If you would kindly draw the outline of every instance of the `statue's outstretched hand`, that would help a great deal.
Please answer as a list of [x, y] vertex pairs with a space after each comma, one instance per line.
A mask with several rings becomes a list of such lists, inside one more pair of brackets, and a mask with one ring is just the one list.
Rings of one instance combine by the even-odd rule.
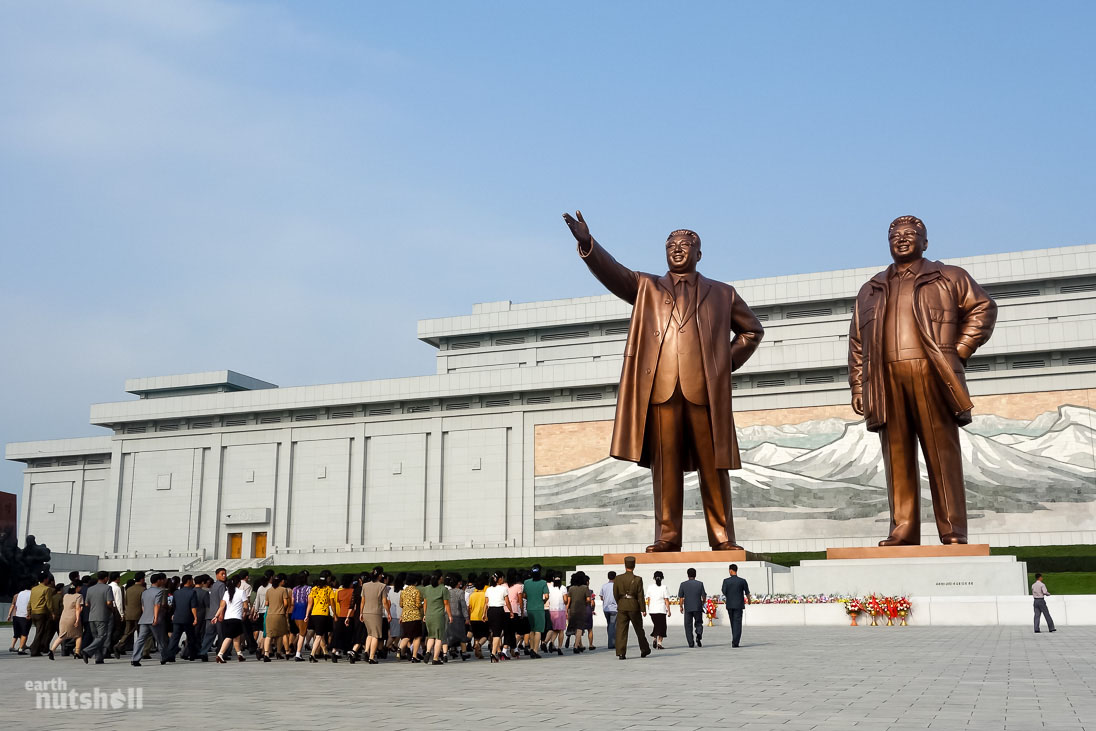
[[576, 211], [575, 218], [567, 213], [562, 214], [564, 219], [575, 239], [584, 250], [590, 246], [592, 239], [589, 229], [580, 211]]

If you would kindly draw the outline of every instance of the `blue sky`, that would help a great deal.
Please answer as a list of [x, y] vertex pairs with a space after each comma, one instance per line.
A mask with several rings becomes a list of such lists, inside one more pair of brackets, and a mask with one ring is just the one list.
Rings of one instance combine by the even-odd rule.
[[[467, 313], [474, 302], [580, 296], [602, 291], [579, 262], [559, 214], [580, 207], [599, 240], [635, 269], [664, 270], [661, 246], [668, 231], [685, 226], [702, 234], [708, 276], [735, 279], [886, 263], [886, 223], [901, 213], [924, 217], [936, 258], [1094, 242], [1096, 67], [1092, 54], [1093, 3], [970, 2], [862, 3], [449, 2], [445, 3], [0, 2], [0, 302], [6, 321], [0, 365], [0, 443], [102, 433], [87, 423], [89, 403], [121, 399], [126, 377], [230, 368], [285, 386], [432, 373], [432, 350], [414, 339], [417, 318]], [[0, 490], [21, 491], [20, 464], [0, 466]]]

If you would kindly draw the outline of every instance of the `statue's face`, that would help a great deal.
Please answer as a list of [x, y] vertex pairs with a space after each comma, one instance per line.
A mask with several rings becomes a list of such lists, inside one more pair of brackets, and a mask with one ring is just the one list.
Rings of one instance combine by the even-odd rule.
[[891, 255], [895, 263], [899, 264], [912, 262], [923, 257], [924, 252], [927, 247], [927, 240], [922, 231], [912, 224], [900, 224], [889, 232], [889, 242]]
[[677, 234], [668, 239], [666, 243], [666, 255], [668, 268], [671, 272], [681, 274], [693, 272], [701, 258], [701, 251], [690, 236], [683, 234]]

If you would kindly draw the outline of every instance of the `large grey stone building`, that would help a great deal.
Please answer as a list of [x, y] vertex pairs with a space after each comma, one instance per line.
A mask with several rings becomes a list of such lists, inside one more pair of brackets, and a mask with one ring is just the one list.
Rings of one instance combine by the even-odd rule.
[[[313, 386], [281, 387], [230, 371], [132, 379], [124, 388], [139, 398], [91, 406], [91, 422], [105, 429], [100, 437], [8, 444], [5, 458], [26, 463], [19, 528], [60, 552], [98, 555], [103, 566], [154, 565], [169, 568], [232, 558], [270, 557], [279, 563], [370, 561], [401, 558], [583, 554], [635, 549], [652, 536], [652, 498], [648, 472], [606, 457], [630, 307], [607, 294], [575, 299], [518, 304], [504, 301], [474, 305], [471, 314], [419, 321], [417, 337], [437, 348], [435, 375]], [[996, 297], [1001, 309], [994, 337], [968, 364], [977, 420], [963, 433], [972, 540], [1004, 545], [1096, 542], [1096, 246], [1088, 245], [948, 260], [968, 269]], [[808, 550], [869, 543], [886, 534], [887, 506], [878, 442], [848, 408], [847, 333], [853, 299], [860, 285], [881, 267], [739, 281], [733, 283], [766, 325], [766, 340], [735, 378], [733, 398], [746, 466], [732, 475], [738, 537], [751, 550]], [[694, 475], [687, 483], [685, 548], [706, 548]]]

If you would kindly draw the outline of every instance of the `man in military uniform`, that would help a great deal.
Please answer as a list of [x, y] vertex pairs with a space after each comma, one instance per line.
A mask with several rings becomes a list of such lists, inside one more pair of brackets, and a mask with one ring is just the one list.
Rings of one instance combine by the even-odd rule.
[[621, 660], [626, 659], [629, 623], [633, 627], [638, 639], [641, 651], [641, 657], [646, 657], [652, 652], [643, 630], [642, 617], [646, 615], [643, 580], [634, 573], [636, 562], [635, 556], [626, 556], [625, 561], [626, 572], [617, 576], [613, 582], [613, 592], [618, 606], [615, 647], [617, 655]]

